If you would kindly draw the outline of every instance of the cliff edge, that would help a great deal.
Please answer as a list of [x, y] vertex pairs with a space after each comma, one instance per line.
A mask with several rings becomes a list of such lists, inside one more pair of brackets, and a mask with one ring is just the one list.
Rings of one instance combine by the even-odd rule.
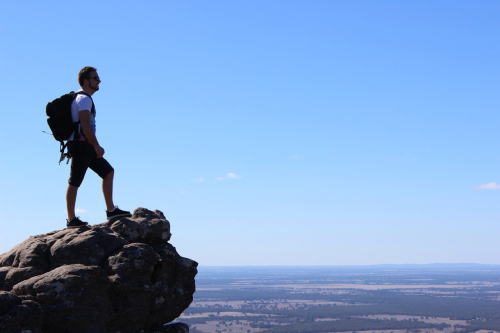
[[162, 326], [178, 317], [191, 304], [195, 288], [196, 262], [180, 256], [170, 242], [170, 224], [161, 211], [136, 208], [131, 218], [121, 218], [115, 221], [76, 229], [65, 229], [31, 237], [0, 257], [0, 333], [30, 333], [124, 333], [182, 331], [187, 329], [179, 325], [169, 328]]

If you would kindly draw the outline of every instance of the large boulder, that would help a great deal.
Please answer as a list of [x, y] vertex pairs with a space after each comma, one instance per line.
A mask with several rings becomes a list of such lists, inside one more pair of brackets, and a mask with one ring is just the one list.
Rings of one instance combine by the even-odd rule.
[[35, 333], [126, 333], [177, 331], [182, 332], [189, 330], [185, 325], [177, 324], [168, 327], [163, 325], [178, 317], [191, 304], [195, 288], [196, 262], [180, 256], [169, 242], [171, 236], [169, 223], [162, 212], [138, 208], [130, 218], [121, 218], [112, 222], [74, 229], [65, 229], [31, 237], [0, 257], [0, 333], [30, 332]]

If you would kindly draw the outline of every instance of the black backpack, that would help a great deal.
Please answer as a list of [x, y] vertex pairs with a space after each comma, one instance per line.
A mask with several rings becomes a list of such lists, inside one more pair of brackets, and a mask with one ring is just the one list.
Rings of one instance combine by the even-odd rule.
[[84, 94], [90, 97], [89, 95], [82, 91], [76, 92], [72, 91], [59, 97], [48, 103], [46, 107], [47, 122], [55, 139], [60, 142], [60, 149], [61, 155], [59, 163], [66, 157], [68, 157], [68, 162], [70, 157], [65, 151], [67, 145], [64, 141], [68, 140], [72, 133], [77, 133], [79, 126], [79, 122], [73, 122], [71, 112], [71, 105], [77, 94]]

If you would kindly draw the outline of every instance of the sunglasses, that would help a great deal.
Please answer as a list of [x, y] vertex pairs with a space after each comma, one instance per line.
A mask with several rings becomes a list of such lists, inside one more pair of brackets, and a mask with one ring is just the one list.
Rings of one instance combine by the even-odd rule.
[[100, 80], [99, 76], [96, 76], [94, 77], [89, 78], [97, 81], [101, 81]]

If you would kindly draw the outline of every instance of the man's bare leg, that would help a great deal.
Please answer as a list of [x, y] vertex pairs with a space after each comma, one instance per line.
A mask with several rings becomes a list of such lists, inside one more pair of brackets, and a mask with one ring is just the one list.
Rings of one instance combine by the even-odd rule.
[[75, 215], [75, 207], [78, 188], [79, 187], [73, 186], [68, 184], [66, 195], [67, 210], [68, 220], [69, 221], [73, 220], [76, 216]]
[[107, 211], [109, 212], [114, 210], [115, 206], [113, 202], [113, 185], [114, 171], [111, 171], [103, 178], [102, 187], [104, 197], [106, 205]]

